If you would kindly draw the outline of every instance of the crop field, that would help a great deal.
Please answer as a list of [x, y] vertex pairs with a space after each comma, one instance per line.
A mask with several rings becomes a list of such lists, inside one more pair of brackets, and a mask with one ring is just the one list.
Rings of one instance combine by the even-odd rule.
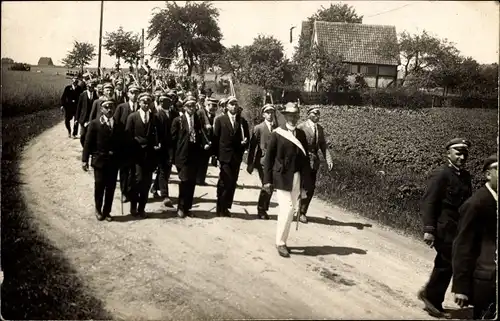
[[65, 85], [69, 84], [69, 80], [64, 77], [64, 71], [60, 76], [53, 73], [38, 73], [34, 71], [27, 72], [25, 71], [14, 71], [2, 69], [2, 117], [8, 117], [29, 114], [44, 109], [53, 108], [60, 105], [60, 99]]
[[[321, 113], [321, 123], [325, 129], [334, 161], [334, 169], [330, 172], [326, 171], [324, 165], [318, 175], [317, 194], [325, 199], [358, 212], [365, 216], [413, 234], [419, 234], [421, 230], [419, 203], [429, 172], [444, 163], [445, 151], [444, 146], [449, 139], [456, 137], [465, 137], [472, 141], [467, 169], [472, 173], [474, 190], [484, 183], [481, 171], [483, 159], [497, 150], [497, 110], [444, 108], [415, 111], [396, 109], [391, 110], [379, 108], [338, 106], [319, 106]], [[301, 106], [302, 118], [306, 117], [305, 112], [309, 106]]]

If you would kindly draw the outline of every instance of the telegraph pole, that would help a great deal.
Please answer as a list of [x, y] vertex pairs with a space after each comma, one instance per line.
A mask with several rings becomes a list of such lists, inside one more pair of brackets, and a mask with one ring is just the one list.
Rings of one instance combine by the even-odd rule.
[[144, 38], [144, 29], [142, 29], [142, 36], [141, 40], [142, 38], [141, 55], [141, 65], [144, 65], [144, 45], [145, 47]]
[[101, 76], [101, 70], [100, 72], [101, 66], [101, 59], [102, 41], [102, 35], [103, 17], [103, 1], [101, 1], [100, 23], [99, 39], [98, 56], [98, 76]]

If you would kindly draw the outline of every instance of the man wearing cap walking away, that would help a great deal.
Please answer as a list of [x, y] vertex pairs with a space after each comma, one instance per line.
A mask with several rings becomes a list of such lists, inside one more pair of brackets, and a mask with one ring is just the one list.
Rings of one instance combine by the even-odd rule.
[[100, 106], [101, 102], [105, 100], [110, 100], [108, 99], [114, 100], [113, 97], [114, 88], [112, 84], [110, 83], [105, 83], [103, 86], [103, 96], [98, 98], [98, 100], [94, 101], [90, 115], [90, 120], [99, 119], [100, 117], [100, 110], [101, 112]]
[[264, 161], [264, 171], [263, 188], [269, 195], [274, 187], [279, 205], [279, 212], [277, 220], [276, 245], [279, 255], [283, 257], [290, 257], [289, 249], [286, 244], [294, 214], [298, 214], [299, 210], [300, 200], [306, 197], [306, 191], [309, 187], [310, 181], [310, 171], [307, 140], [304, 132], [296, 126], [300, 116], [298, 106], [294, 103], [288, 102], [282, 112], [286, 120], [285, 124], [277, 128], [272, 132]]
[[208, 150], [210, 146], [208, 141], [205, 137], [201, 130], [201, 123], [195, 112], [196, 106], [196, 99], [192, 96], [187, 96], [184, 102], [184, 112], [182, 116], [175, 118], [172, 124], [172, 129], [171, 133], [172, 139], [172, 143], [175, 149], [174, 156], [175, 165], [176, 165], [180, 182], [179, 187], [179, 192], [177, 214], [181, 219], [187, 215], [192, 216], [190, 212], [193, 204], [193, 200], [196, 182], [197, 167], [199, 163], [199, 156], [202, 150]]
[[[114, 117], [116, 124], [124, 133], [126, 126], [128, 117], [134, 112], [138, 110], [139, 106], [137, 99], [141, 88], [134, 84], [130, 84], [127, 94], [128, 96], [128, 102], [120, 104], [116, 109], [113, 117]], [[131, 149], [127, 149], [127, 153], [124, 154], [120, 164], [120, 169], [119, 173], [120, 177], [120, 186], [123, 198], [121, 201], [125, 203], [129, 201], [129, 197], [132, 185], [132, 178], [131, 173], [133, 165], [133, 157]], [[125, 142], [126, 146], [129, 146], [134, 143], [132, 140]]]
[[115, 124], [112, 116], [113, 114], [114, 100], [104, 100], [101, 105], [101, 117], [92, 121], [89, 124], [82, 155], [83, 170], [88, 171], [89, 167], [88, 161], [91, 154], [92, 160], [91, 164], [94, 169], [95, 185], [94, 184], [95, 215], [99, 221], [105, 220], [112, 221], [111, 212], [116, 183], [119, 164], [119, 160], [123, 146], [122, 144], [124, 135]]
[[[247, 163], [247, 172], [252, 174], [254, 168], [257, 169], [262, 185], [264, 176], [263, 165], [272, 131], [276, 128], [276, 127], [273, 121], [275, 111], [274, 106], [270, 104], [267, 104], [262, 107], [261, 112], [264, 118], [264, 121], [254, 127], [253, 135], [250, 141]], [[259, 219], [269, 219], [267, 212], [268, 211], [273, 191], [268, 192], [262, 189], [259, 196], [257, 207], [257, 211]]]
[[237, 99], [232, 95], [227, 101], [227, 113], [215, 118], [213, 144], [216, 155], [219, 162], [220, 170], [219, 178], [217, 186], [217, 206], [216, 211], [218, 216], [230, 216], [229, 210], [232, 206], [240, 167], [243, 155], [245, 150], [248, 146], [250, 138], [248, 124], [245, 119], [238, 114], [239, 108]]
[[[78, 122], [75, 116], [77, 107], [77, 103], [82, 90], [80, 86], [78, 86], [78, 80], [75, 76], [72, 79], [72, 84], [65, 87], [63, 93], [61, 97], [61, 111], [64, 112], [65, 121], [65, 125], [68, 132], [68, 138], [76, 138], [78, 133]], [[71, 130], [70, 121], [74, 118], [73, 126], [73, 130]]]
[[129, 195], [131, 207], [131, 215], [146, 218], [145, 208], [147, 201], [152, 179], [152, 173], [156, 165], [156, 152], [160, 147], [158, 139], [155, 121], [153, 119], [153, 115], [150, 110], [153, 98], [151, 94], [147, 92], [143, 92], [138, 97], [140, 109], [132, 114], [127, 118], [126, 133], [129, 139], [131, 139], [132, 145], [130, 149], [133, 164], [131, 173], [132, 181], [131, 191]]
[[434, 262], [434, 266], [429, 281], [418, 293], [418, 298], [424, 302], [426, 311], [433, 317], [442, 317], [446, 315], [442, 306], [446, 292], [452, 277], [452, 244], [456, 235], [459, 216], [459, 208], [471, 195], [472, 190], [471, 181], [471, 175], [464, 169], [468, 156], [468, 150], [470, 146], [470, 142], [462, 138], [455, 138], [448, 142], [445, 147], [447, 151], [447, 163], [436, 170], [432, 173], [421, 201], [420, 209], [422, 214], [423, 224], [424, 240], [429, 247], [434, 247], [437, 253]]
[[453, 244], [453, 256], [452, 260], [453, 274], [452, 293], [454, 293], [455, 301], [460, 307], [465, 307], [470, 304], [474, 305], [473, 314], [473, 319], [494, 319], [496, 315], [496, 283], [497, 267], [496, 263], [498, 215], [497, 208], [498, 197], [497, 193], [498, 175], [498, 164], [497, 155], [492, 155], [485, 160], [483, 168], [487, 181], [485, 185], [475, 192], [459, 209], [460, 217], [458, 228], [458, 232]]
[[320, 116], [319, 108], [315, 107], [308, 108], [308, 120], [299, 124], [297, 127], [303, 130], [306, 135], [309, 148], [309, 155], [311, 171], [311, 182], [310, 189], [306, 191], [308, 197], [301, 201], [300, 210], [300, 215], [299, 220], [303, 223], [307, 223], [307, 218], [306, 216], [308, 208], [314, 194], [317, 175], [320, 166], [319, 151], [321, 151], [327, 163], [328, 170], [331, 171], [333, 167], [333, 161], [326, 141], [323, 127], [319, 124]]
[[114, 91], [114, 94], [113, 99], [114, 99], [117, 106], [121, 104], [126, 102], [126, 93], [124, 90], [123, 81], [120, 79], [119, 78], [116, 82], [116, 87]]
[[93, 104], [98, 98], [97, 94], [95, 90], [96, 82], [94, 81], [89, 81], [86, 90], [81, 93], [78, 100], [75, 118], [80, 124], [80, 141], [83, 148], [85, 139], [88, 126], [90, 122], [90, 114]]
[[162, 93], [159, 98], [160, 106], [155, 115], [156, 126], [158, 134], [158, 138], [160, 143], [160, 148], [157, 152], [158, 165], [157, 168], [157, 174], [153, 183], [151, 190], [154, 197], [161, 197], [164, 199], [163, 204], [168, 207], [173, 207], [172, 202], [169, 197], [168, 181], [170, 177], [172, 165], [172, 158], [174, 154], [171, 137], [172, 122], [179, 114], [172, 109], [173, 103], [173, 97], [165, 93]]
[[196, 183], [197, 185], [206, 186], [206, 178], [210, 157], [215, 153], [212, 147], [213, 133], [213, 128], [215, 116], [217, 109], [217, 104], [218, 100], [209, 98], [205, 100], [205, 104], [204, 108], [198, 109], [196, 113], [201, 123], [203, 133], [209, 142], [210, 148], [207, 150], [203, 150], [200, 155], [199, 160]]

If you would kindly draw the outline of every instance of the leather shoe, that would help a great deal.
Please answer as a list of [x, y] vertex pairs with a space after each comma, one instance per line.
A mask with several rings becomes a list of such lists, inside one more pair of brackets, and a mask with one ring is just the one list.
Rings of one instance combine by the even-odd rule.
[[431, 316], [438, 318], [444, 317], [446, 316], [442, 307], [439, 307], [432, 303], [427, 297], [425, 291], [425, 289], [421, 289], [418, 293], [418, 299], [419, 299], [424, 302], [425, 305], [424, 310]]
[[178, 217], [183, 218], [187, 217], [186, 216], [185, 212], [183, 210], [179, 209], [177, 212]]
[[112, 216], [108, 213], [108, 214], [105, 215], [105, 220], [108, 222], [114, 221], [113, 220]]
[[147, 218], [146, 212], [143, 210], [142, 211], [138, 211], [138, 214], [137, 214], [139, 217], [145, 219], [143, 218]]
[[169, 207], [173, 207], [173, 204], [171, 200], [167, 197], [166, 197], [163, 202], [164, 206]]
[[137, 210], [132, 208], [130, 211], [131, 215], [134, 216], [138, 216]]
[[267, 213], [265, 212], [262, 212], [258, 213], [259, 220], [260, 219], [269, 220], [269, 217]]
[[287, 245], [281, 245], [277, 246], [277, 249], [280, 256], [285, 257], [290, 257], [290, 255], [287, 247], [285, 246]]
[[96, 218], [100, 221], [104, 220], [104, 218], [105, 218], [103, 214], [96, 210], [95, 213]]
[[302, 223], [307, 224], [308, 222], [306, 215], [302, 214], [299, 216], [299, 221]]

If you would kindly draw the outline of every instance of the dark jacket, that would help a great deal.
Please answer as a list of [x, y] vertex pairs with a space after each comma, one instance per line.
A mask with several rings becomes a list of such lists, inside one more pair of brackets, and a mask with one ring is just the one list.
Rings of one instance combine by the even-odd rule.
[[[253, 133], [252, 137], [250, 141], [247, 162], [248, 168], [252, 169], [259, 166], [262, 166], [264, 162], [264, 158], [267, 150], [271, 135], [271, 132], [268, 127], [264, 121], [254, 127]], [[274, 123], [271, 127], [272, 131], [275, 127]]]
[[210, 141], [211, 147], [208, 151], [211, 155], [214, 154], [213, 145], [212, 147], [213, 135], [213, 129], [215, 117], [216, 116], [211, 114], [204, 108], [203, 108], [196, 111], [197, 116], [200, 121], [201, 125], [201, 129], [207, 140]]
[[74, 88], [73, 89], [72, 85], [67, 85], [64, 89], [63, 93], [61, 97], [61, 106], [63, 106], [66, 108], [76, 108], [79, 97], [82, 92], [82, 88], [78, 85]]
[[154, 146], [158, 145], [159, 140], [157, 134], [156, 125], [153, 114], [149, 113], [148, 123], [144, 124], [139, 111], [136, 111], [128, 116], [125, 130], [128, 137], [127, 139], [130, 143], [131, 148], [130, 151], [134, 161], [140, 163], [154, 167], [156, 164], [156, 153]]
[[139, 106], [137, 102], [136, 104], [136, 108], [133, 112], [130, 106], [131, 102], [127, 102], [118, 105], [115, 110], [114, 116], [113, 116], [116, 122], [117, 121], [124, 128], [125, 128], [127, 121], [129, 115], [138, 110]]
[[[307, 190], [311, 187], [311, 173], [309, 164], [308, 149], [307, 141], [304, 132], [296, 127], [295, 136], [300, 142], [305, 150], [305, 155], [299, 147], [289, 140], [280, 135], [275, 130], [271, 135], [266, 156], [264, 159], [264, 175], [263, 184], [272, 183], [276, 189], [288, 191], [292, 191], [294, 173], [298, 170], [301, 174], [301, 187]], [[283, 130], [287, 131], [286, 126], [281, 126]]]
[[[248, 146], [250, 139], [248, 124], [246, 120], [242, 117], [240, 115], [236, 116], [234, 129], [228, 115], [225, 114], [215, 118], [214, 125], [213, 147], [216, 155], [219, 161], [227, 163], [234, 162], [241, 162], [245, 150]], [[243, 137], [244, 134], [247, 139], [247, 143], [242, 145]], [[243, 134], [242, 133], [242, 127], [243, 129]]]
[[190, 134], [186, 114], [175, 118], [172, 124], [171, 134], [172, 144], [174, 148], [174, 162], [176, 166], [181, 167], [188, 165], [192, 165], [196, 166], [199, 157], [199, 153], [203, 150], [204, 145], [208, 143], [201, 131], [201, 123], [196, 114], [193, 115], [194, 123], [194, 128], [196, 136], [196, 140], [195, 144], [190, 144], [189, 141]]
[[307, 140], [309, 148], [310, 165], [312, 170], [317, 171], [320, 166], [319, 151], [321, 151], [324, 157], [327, 162], [332, 162], [332, 158], [326, 142], [324, 130], [320, 124], [316, 124], [317, 126], [317, 134], [316, 136], [308, 121], [305, 121], [298, 125], [297, 127], [303, 130], [306, 135]]
[[431, 233], [435, 235], [438, 240], [450, 245], [456, 235], [457, 226], [459, 217], [458, 208], [471, 196], [472, 190], [470, 173], [465, 170], [456, 171], [452, 166], [448, 164], [439, 168], [432, 173], [421, 201], [421, 210], [424, 228], [424, 233]]
[[92, 158], [91, 166], [97, 168], [104, 168], [110, 166], [118, 166], [123, 146], [123, 132], [120, 131], [119, 127], [113, 125], [112, 129], [105, 124], [101, 123], [100, 119], [92, 120], [89, 125], [85, 141], [82, 156], [82, 161], [87, 163], [91, 154]]
[[76, 112], [76, 118], [78, 122], [79, 123], [83, 125], [85, 122], [89, 122], [90, 120], [90, 115], [93, 104], [94, 101], [98, 99], [97, 93], [94, 91], [92, 94], [92, 99], [89, 99], [88, 95], [88, 91], [83, 91], [80, 95], [78, 100]]
[[453, 279], [452, 292], [457, 293], [464, 294], [470, 297], [472, 293], [473, 279], [489, 280], [494, 283], [497, 269], [495, 263], [497, 246], [496, 245], [496, 232], [498, 224], [497, 217], [497, 204], [489, 190], [484, 185], [470, 197], [460, 208], [460, 219], [458, 229], [458, 233], [453, 244], [453, 257], [452, 261], [453, 269]]
[[172, 128], [172, 124], [175, 118], [179, 116], [178, 113], [170, 110], [161, 110], [156, 112], [154, 118], [156, 122], [156, 126], [158, 135], [158, 140], [161, 145], [161, 149], [159, 151], [160, 157], [168, 158], [173, 156], [172, 135], [171, 137]]

